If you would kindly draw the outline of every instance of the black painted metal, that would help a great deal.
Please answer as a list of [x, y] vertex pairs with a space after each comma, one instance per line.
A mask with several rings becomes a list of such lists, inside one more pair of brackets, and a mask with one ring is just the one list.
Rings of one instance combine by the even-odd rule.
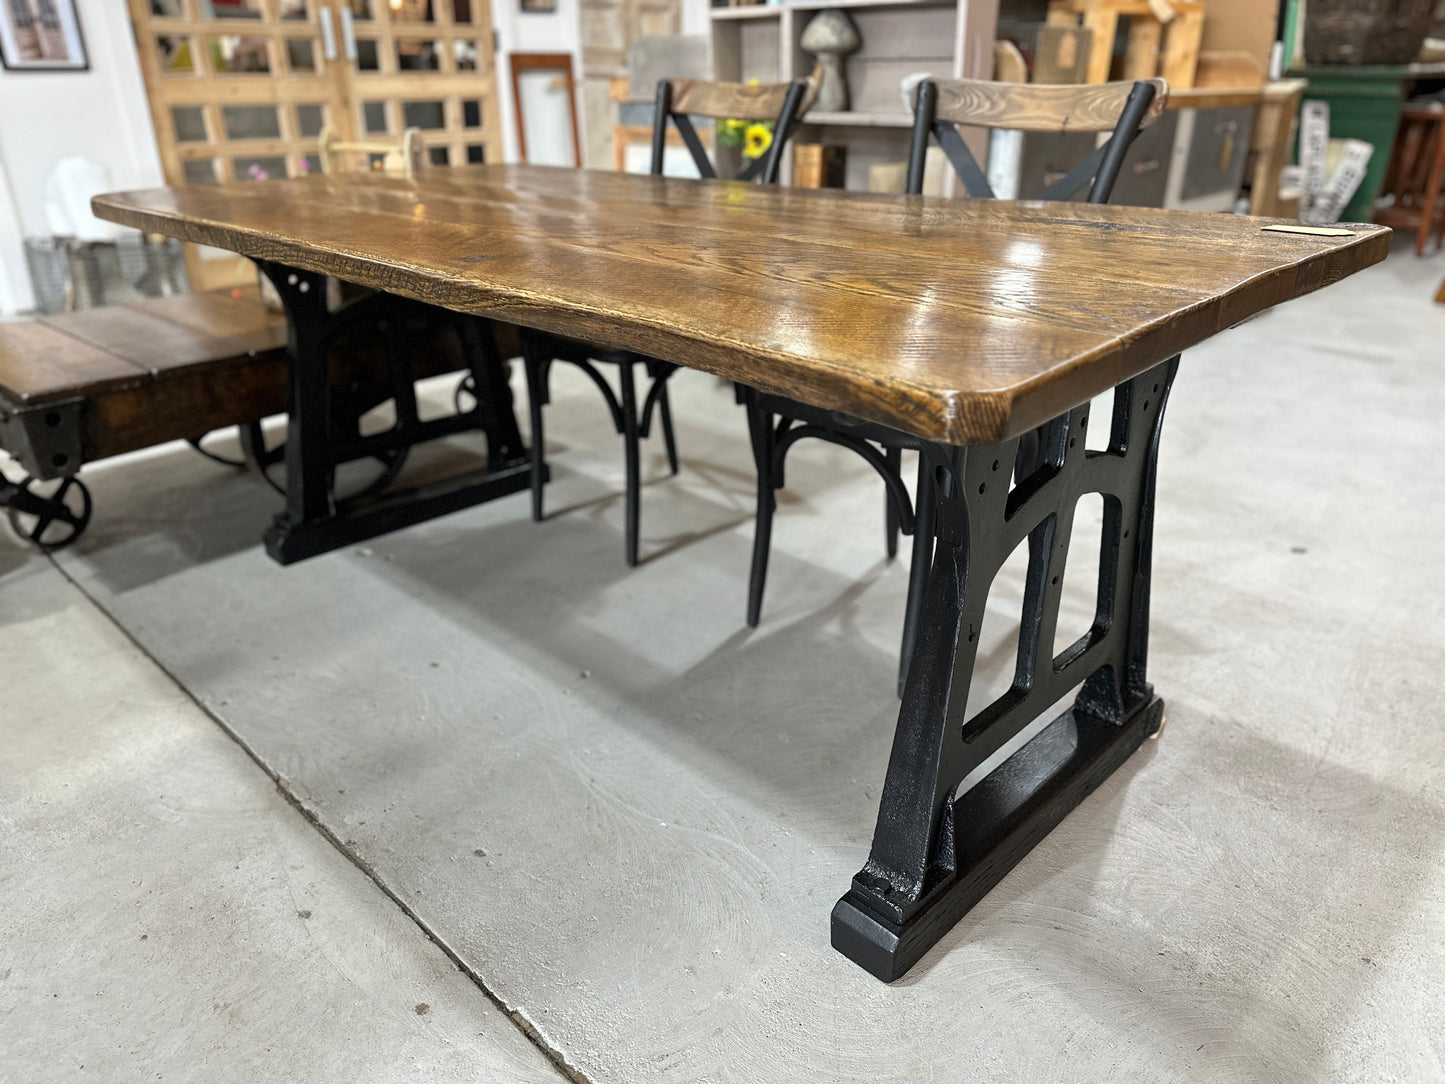
[[[896, 556], [895, 518], [907, 500], [899, 450], [920, 450], [921, 442], [909, 435], [880, 426], [865, 426], [856, 419], [820, 411], [790, 399], [759, 394], [757, 407], [749, 412], [749, 427], [776, 432], [784, 419], [807, 420], [811, 423], [784, 446], [804, 435], [817, 437], [851, 448], [884, 475], [887, 489], [885, 529], [887, 556]], [[971, 197], [994, 198], [992, 188], [953, 124], [936, 121], [937, 87], [930, 79], [920, 82], [915, 95], [915, 118], [908, 162], [907, 191], [916, 195], [922, 191], [927, 146], [931, 137], [937, 139]], [[1155, 94], [1153, 83], [1135, 82], [1110, 140], [1043, 193], [1043, 199], [1068, 199], [1093, 178], [1088, 202], [1106, 202], [1128, 149]], [[769, 475], [777, 481], [765, 497], [760, 479], [754, 551], [748, 599], [748, 624], [755, 627], [759, 621], [767, 567], [767, 553], [776, 501], [772, 491], [783, 486], [781, 463]], [[932, 549], [932, 539], [915, 532], [908, 595], [900, 653], [898, 691], [903, 696]], [[923, 494], [930, 483], [929, 468], [920, 461], [917, 493]], [[1021, 464], [1036, 445], [1036, 436], [1020, 444]], [[879, 469], [880, 449], [888, 470]], [[755, 457], [761, 450], [754, 436]], [[928, 503], [921, 495], [915, 503]]]
[[917, 625], [916, 607], [932, 554], [932, 509], [927, 507], [930, 483], [921, 461], [917, 492], [925, 495], [921, 502], [911, 498], [902, 475], [902, 450], [920, 451], [925, 443], [900, 431], [749, 388], [742, 388], [739, 394], [747, 410], [750, 435], [758, 478], [758, 496], [753, 557], [748, 592], [747, 623], [754, 628], [760, 621], [777, 491], [785, 487], [785, 455], [799, 439], [819, 439], [851, 449], [873, 467], [885, 483], [885, 545], [889, 558], [896, 555], [898, 533], [913, 537], [913, 558], [908, 595], [911, 606], [906, 613], [900, 648], [898, 691], [902, 696]]
[[[215, 434], [207, 433], [200, 436], [187, 439], [187, 443], [199, 454], [217, 464], [239, 470], [246, 468], [252, 464], [247, 457], [243, 443], [239, 457], [233, 458], [205, 446], [206, 439]], [[242, 439], [239, 434], [248, 427], [244, 425], [235, 426], [238, 436], [238, 440]]]
[[[665, 152], [667, 126], [670, 121], [676, 127], [702, 178], [717, 179], [717, 172], [703, 145], [689, 116], [673, 109], [673, 86], [670, 80], [659, 80], [655, 101], [652, 152], [649, 173], [662, 176]], [[780, 173], [783, 148], [794, 133], [800, 121], [798, 114], [806, 92], [806, 82], [796, 79], [790, 85], [778, 117], [774, 123], [774, 139], [766, 155], [745, 164], [734, 178], [740, 180], [761, 179], [763, 183], [776, 183]]]
[[[926, 586], [913, 656], [869, 859], [833, 912], [833, 946], [886, 982], [900, 976], [1058, 822], [1160, 725], [1163, 708], [1146, 679], [1154, 488], [1163, 411], [1178, 361], [1176, 357], [1116, 388], [1108, 449], [1086, 451], [1087, 403], [1045, 426], [1032, 470], [1010, 485], [1011, 466], [1020, 461], [1021, 438], [990, 447], [923, 446], [923, 454], [935, 480], [936, 550]], [[1015, 547], [1027, 542], [1029, 559], [1014, 679], [1009, 690], [971, 718], [965, 713], [985, 607], [993, 578]], [[1053, 648], [1075, 506], [1088, 493], [1101, 493], [1104, 504], [1095, 618], [1089, 632], [1055, 656]], [[1072, 707], [966, 791], [960, 787], [1056, 702], [1077, 689]]]
[[8, 410], [0, 409], [0, 446], [21, 464], [29, 475], [39, 480], [49, 480], [77, 473], [85, 460], [81, 422], [86, 403], [85, 397], [74, 397]]
[[[73, 543], [88, 526], [93, 506], [89, 489], [75, 476], [86, 459], [81, 417], [86, 407], [85, 397], [76, 397], [0, 411], [0, 447], [9, 453], [27, 473], [18, 483], [0, 476], [0, 508], [4, 508], [11, 528], [19, 538], [49, 552]], [[60, 484], [47, 494], [37, 484], [58, 480]]]
[[47, 552], [55, 551], [73, 543], [85, 530], [92, 516], [93, 502], [87, 486], [75, 475], [60, 478], [58, 485], [49, 493], [43, 493], [35, 488], [38, 480], [28, 476], [19, 482], [12, 482], [0, 475], [0, 506], [5, 508], [10, 527], [19, 538]]
[[[679, 366], [625, 350], [605, 349], [524, 328], [520, 334], [529, 398], [532, 517], [539, 522], [544, 518], [545, 442], [543, 407], [550, 402], [550, 374], [553, 361], [564, 361], [580, 368], [597, 387], [607, 405], [617, 432], [623, 437], [625, 469], [625, 560], [634, 568], [639, 562], [641, 483], [640, 441], [649, 437], [654, 413], [659, 417], [670, 473], [678, 474], [679, 462], [667, 383]], [[673, 110], [673, 86], [667, 79], [658, 82], [654, 114], [651, 174], [662, 175], [668, 123], [672, 123], [679, 132], [703, 178], [714, 179], [718, 176], [689, 117]], [[746, 165], [735, 179], [775, 183], [781, 167], [782, 149], [795, 131], [806, 88], [804, 81], [792, 82], [775, 125], [775, 139], [766, 156]], [[639, 408], [635, 370], [641, 365], [651, 382]], [[595, 364], [606, 363], [617, 367], [619, 389], [615, 392]]]
[[[489, 325], [479, 317], [439, 309], [386, 294], [370, 294], [352, 301], [334, 313], [327, 310], [325, 276], [265, 261], [258, 264], [278, 290], [289, 317], [285, 508], [265, 534], [267, 552], [284, 565], [527, 487], [528, 454], [515, 419], [505, 365], [498, 356]], [[335, 470], [344, 463], [375, 458], [382, 466], [381, 484], [391, 481], [410, 446], [473, 428], [487, 435], [488, 468], [443, 482], [381, 497], [376, 483], [365, 488], [361, 497], [338, 499]], [[459, 337], [475, 395], [473, 407], [454, 416], [421, 422], [418, 415], [411, 361], [414, 345], [439, 328], [452, 328]], [[384, 345], [385, 365], [382, 375], [335, 357], [339, 343], [359, 331]], [[395, 404], [395, 424], [383, 433], [362, 436], [359, 423], [366, 412], [388, 399]], [[243, 433], [243, 444], [263, 468], [277, 456], [254, 429]]]

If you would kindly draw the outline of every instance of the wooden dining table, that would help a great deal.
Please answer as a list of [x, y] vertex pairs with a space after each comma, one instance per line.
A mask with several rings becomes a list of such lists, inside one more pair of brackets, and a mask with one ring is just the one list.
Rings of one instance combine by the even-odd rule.
[[[93, 200], [98, 217], [253, 257], [278, 288], [291, 319], [287, 506], [267, 540], [282, 561], [314, 552], [305, 532], [330, 510], [318, 481], [339, 454], [326, 440], [325, 275], [443, 309], [631, 350], [919, 437], [935, 484], [935, 551], [871, 851], [832, 913], [832, 944], [882, 980], [897, 979], [1162, 723], [1163, 703], [1146, 677], [1155, 475], [1164, 407], [1181, 352], [1256, 313], [1342, 279], [1386, 257], [1390, 231], [1364, 224], [1323, 232], [1281, 232], [1272, 220], [1122, 207], [881, 195], [521, 166], [439, 169], [415, 181], [373, 174], [117, 193]], [[971, 715], [966, 708], [988, 588], [1005, 559], [1026, 544], [1028, 567], [1014, 680], [1003, 696]], [[352, 540], [519, 488], [520, 437], [511, 436], [505, 363], [491, 356], [480, 393], [507, 450], [488, 477], [461, 495], [422, 494], [359, 519]], [[1095, 618], [1083, 637], [1056, 653], [1055, 632], [1076, 503], [1087, 493], [1104, 497]], [[1020, 734], [1072, 695], [1072, 704], [1019, 747]], [[1260, 357], [1260, 383], [1289, 381]], [[1093, 400], [1112, 391], [1111, 405], [1093, 417]], [[1089, 424], [1108, 433], [1085, 447]]]

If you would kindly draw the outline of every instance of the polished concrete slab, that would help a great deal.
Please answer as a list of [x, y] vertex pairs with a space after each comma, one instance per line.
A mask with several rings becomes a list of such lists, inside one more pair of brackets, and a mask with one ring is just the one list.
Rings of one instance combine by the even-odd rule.
[[560, 1071], [384, 893], [278, 794], [271, 782], [192, 700], [48, 562], [0, 543], [0, 837], [0, 912], [6, 919], [0, 958], [0, 1080], [22, 1082], [93, 1080], [292, 1080], [561, 1081]]
[[[91, 473], [98, 506], [91, 536], [59, 564], [274, 773], [307, 809], [577, 1075], [593, 1080], [1439, 1079], [1445, 1072], [1445, 750], [1436, 720], [1445, 643], [1436, 425], [1445, 405], [1437, 352], [1445, 317], [1428, 303], [1441, 268], [1398, 256], [1379, 268], [1224, 334], [1185, 357], [1166, 422], [1157, 528], [1151, 677], [1168, 703], [1168, 728], [1070, 817], [900, 983], [884, 987], [828, 948], [828, 911], [866, 855], [896, 713], [893, 684], [906, 566], [882, 560], [882, 488], [841, 449], [798, 448], [779, 518], [763, 627], [743, 625], [753, 486], [742, 417], [719, 382], [686, 372], [675, 381], [684, 471], [667, 479], [656, 448], [648, 456], [641, 569], [622, 563], [619, 445], [586, 380], [559, 373], [550, 420], [553, 516], [537, 525], [518, 496], [283, 570], [253, 544], [275, 504], [269, 492], [179, 448]], [[984, 630], [985, 686], [1004, 681], [1019, 584], [999, 585]], [[477, 450], [462, 441], [418, 455], [417, 473], [453, 466]], [[1089, 610], [1084, 592], [1069, 603], [1076, 621]]]

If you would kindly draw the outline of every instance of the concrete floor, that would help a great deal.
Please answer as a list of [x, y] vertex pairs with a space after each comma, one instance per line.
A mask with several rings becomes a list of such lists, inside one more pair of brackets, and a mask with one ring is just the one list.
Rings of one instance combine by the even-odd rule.
[[[53, 563], [0, 549], [0, 653], [4, 689], [0, 905], [12, 928], [0, 955], [0, 1078], [172, 1078], [727, 1080], [1445, 1080], [1445, 749], [1434, 714], [1445, 656], [1445, 564], [1436, 429], [1445, 407], [1437, 354], [1445, 313], [1429, 302], [1445, 264], [1397, 253], [1386, 265], [1250, 322], [1187, 354], [1169, 407], [1159, 484], [1151, 677], [1169, 705], [1168, 728], [1079, 808], [898, 985], [883, 986], [828, 949], [828, 911], [866, 855], [897, 708], [891, 689], [907, 567], [881, 559], [881, 489], [846, 452], [800, 447], [778, 523], [763, 627], [742, 624], [753, 489], [742, 418], [713, 379], [682, 373], [675, 384], [684, 472], [671, 480], [649, 455], [642, 569], [622, 563], [619, 448], [590, 386], [562, 372], [551, 411], [552, 519], [535, 526], [519, 496], [284, 570], [254, 544], [276, 501], [267, 490], [176, 447], [87, 470], [98, 508], [88, 538]], [[1009, 580], [991, 598], [982, 685], [1003, 681], [1019, 589]], [[462, 440], [418, 454], [412, 476], [456, 468], [478, 450]]]

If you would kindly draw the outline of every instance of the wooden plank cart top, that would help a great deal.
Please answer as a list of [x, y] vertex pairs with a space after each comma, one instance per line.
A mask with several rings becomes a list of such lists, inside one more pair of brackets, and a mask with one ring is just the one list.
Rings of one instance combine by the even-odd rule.
[[[1162, 419], [1179, 352], [1264, 309], [1340, 279], [1386, 257], [1389, 230], [1363, 225], [1320, 233], [1274, 231], [1270, 220], [1080, 204], [942, 200], [521, 167], [448, 170], [417, 181], [324, 177], [232, 187], [116, 194], [93, 201], [100, 217], [258, 257], [289, 304], [296, 341], [318, 292], [307, 280], [325, 273], [425, 302], [638, 352], [914, 435], [929, 487], [932, 553], [901, 710], [868, 859], [832, 912], [832, 945], [882, 980], [897, 979], [1162, 723], [1163, 701], [1146, 678], [1155, 479]], [[990, 585], [1009, 555], [1023, 546], [1029, 554], [1015, 677], [1008, 691], [970, 717], [968, 695]], [[1055, 636], [1075, 509], [1084, 493], [1104, 496], [1095, 621], [1083, 636], [1056, 653]], [[308, 409], [305, 376], [316, 365], [298, 351], [289, 364], [294, 413]], [[1113, 388], [1112, 408], [1091, 419], [1092, 399]], [[1090, 449], [1084, 438], [1089, 423], [1107, 435], [1106, 448]], [[288, 465], [301, 474], [308, 457], [288, 440]], [[1008, 746], [1038, 720], [1048, 724], [1008, 754]]]
[[885, 196], [827, 190], [794, 190], [526, 166], [484, 166], [449, 170], [415, 181], [366, 174], [97, 196], [93, 210], [102, 218], [353, 281], [435, 304], [649, 354], [949, 444], [991, 442], [1017, 435], [1254, 313], [1344, 277], [1385, 257], [1389, 230], [1358, 225], [1344, 238], [1262, 232], [1265, 220], [1134, 208]]

